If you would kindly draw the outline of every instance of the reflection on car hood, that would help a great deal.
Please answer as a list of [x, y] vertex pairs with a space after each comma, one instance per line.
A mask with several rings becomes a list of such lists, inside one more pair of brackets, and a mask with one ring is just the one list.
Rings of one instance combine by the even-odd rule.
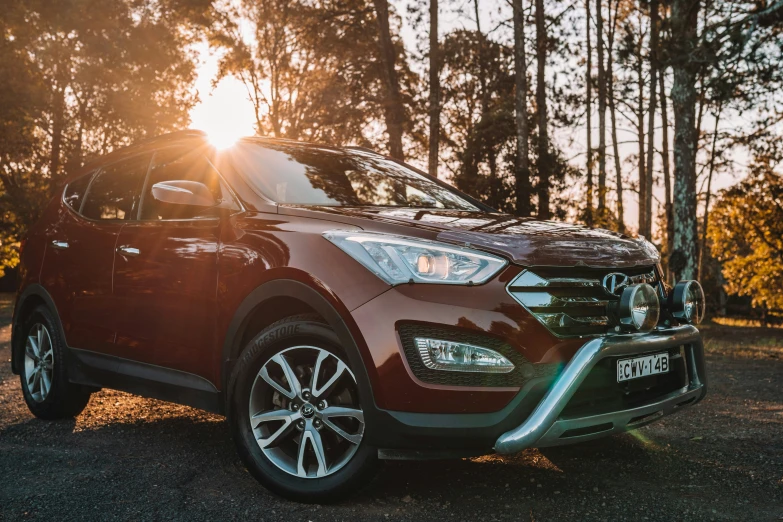
[[468, 244], [480, 249], [504, 254], [520, 265], [529, 266], [570, 266], [625, 267], [656, 264], [660, 259], [656, 248], [643, 238], [636, 238], [603, 229], [592, 229], [581, 225], [516, 217], [510, 215], [467, 211], [429, 210], [405, 208], [370, 208], [322, 207], [317, 210], [350, 217], [418, 227], [433, 230], [438, 240], [451, 243]]

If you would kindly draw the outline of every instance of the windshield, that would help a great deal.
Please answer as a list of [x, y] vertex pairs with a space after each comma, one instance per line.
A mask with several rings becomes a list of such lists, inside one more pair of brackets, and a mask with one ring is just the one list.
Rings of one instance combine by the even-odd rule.
[[272, 143], [241, 142], [223, 153], [223, 159], [232, 163], [234, 170], [242, 175], [255, 190], [270, 200], [282, 204], [317, 206], [368, 206], [429, 208], [467, 210], [478, 210], [476, 206], [468, 201], [457, 192], [442, 186], [409, 168], [375, 154], [352, 150], [344, 151], [318, 147]]

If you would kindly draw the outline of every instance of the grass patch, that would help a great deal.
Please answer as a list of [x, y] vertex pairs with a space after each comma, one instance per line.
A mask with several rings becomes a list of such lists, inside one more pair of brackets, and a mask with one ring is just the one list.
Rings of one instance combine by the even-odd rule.
[[704, 340], [705, 351], [709, 353], [718, 353], [736, 357], [758, 359], [783, 359], [783, 328], [772, 328], [750, 325], [732, 325], [724, 324], [713, 319], [713, 321], [700, 327]]

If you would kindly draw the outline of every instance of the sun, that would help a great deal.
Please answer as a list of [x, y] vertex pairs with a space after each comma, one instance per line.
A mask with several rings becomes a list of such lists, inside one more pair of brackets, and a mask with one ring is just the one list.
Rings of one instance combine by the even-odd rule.
[[213, 89], [211, 83], [217, 72], [217, 64], [215, 56], [209, 56], [198, 68], [198, 77], [196, 87], [201, 100], [190, 110], [191, 128], [206, 132], [209, 140], [215, 147], [222, 149], [230, 147], [243, 137], [255, 135], [255, 112], [252, 104], [248, 98], [246, 89], [240, 81], [232, 77], [224, 77]]
[[241, 138], [252, 134], [253, 133], [242, 132], [235, 128], [217, 128], [212, 127], [207, 129], [203, 129], [207, 134], [207, 139], [212, 145], [218, 149], [226, 149], [231, 147], [238, 142]]

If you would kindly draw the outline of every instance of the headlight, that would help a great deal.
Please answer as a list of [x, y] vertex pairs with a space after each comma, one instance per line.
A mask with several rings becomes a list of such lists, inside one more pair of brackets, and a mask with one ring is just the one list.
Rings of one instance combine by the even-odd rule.
[[341, 231], [330, 231], [323, 234], [326, 238], [391, 285], [413, 282], [422, 283], [461, 284], [479, 284], [487, 281], [506, 265], [506, 261], [502, 258], [489, 254], [433, 241], [376, 233]]
[[652, 330], [656, 325], [659, 319], [660, 307], [658, 297], [655, 291], [649, 284], [643, 283], [628, 286], [622, 291], [618, 313], [620, 318], [621, 327], [627, 331], [635, 331], [646, 332]]
[[669, 304], [669, 310], [672, 316], [679, 320], [693, 324], [697, 324], [701, 322], [704, 316], [705, 310], [705, 299], [702, 287], [696, 280], [683, 280], [676, 284], [671, 294], [671, 298]]

